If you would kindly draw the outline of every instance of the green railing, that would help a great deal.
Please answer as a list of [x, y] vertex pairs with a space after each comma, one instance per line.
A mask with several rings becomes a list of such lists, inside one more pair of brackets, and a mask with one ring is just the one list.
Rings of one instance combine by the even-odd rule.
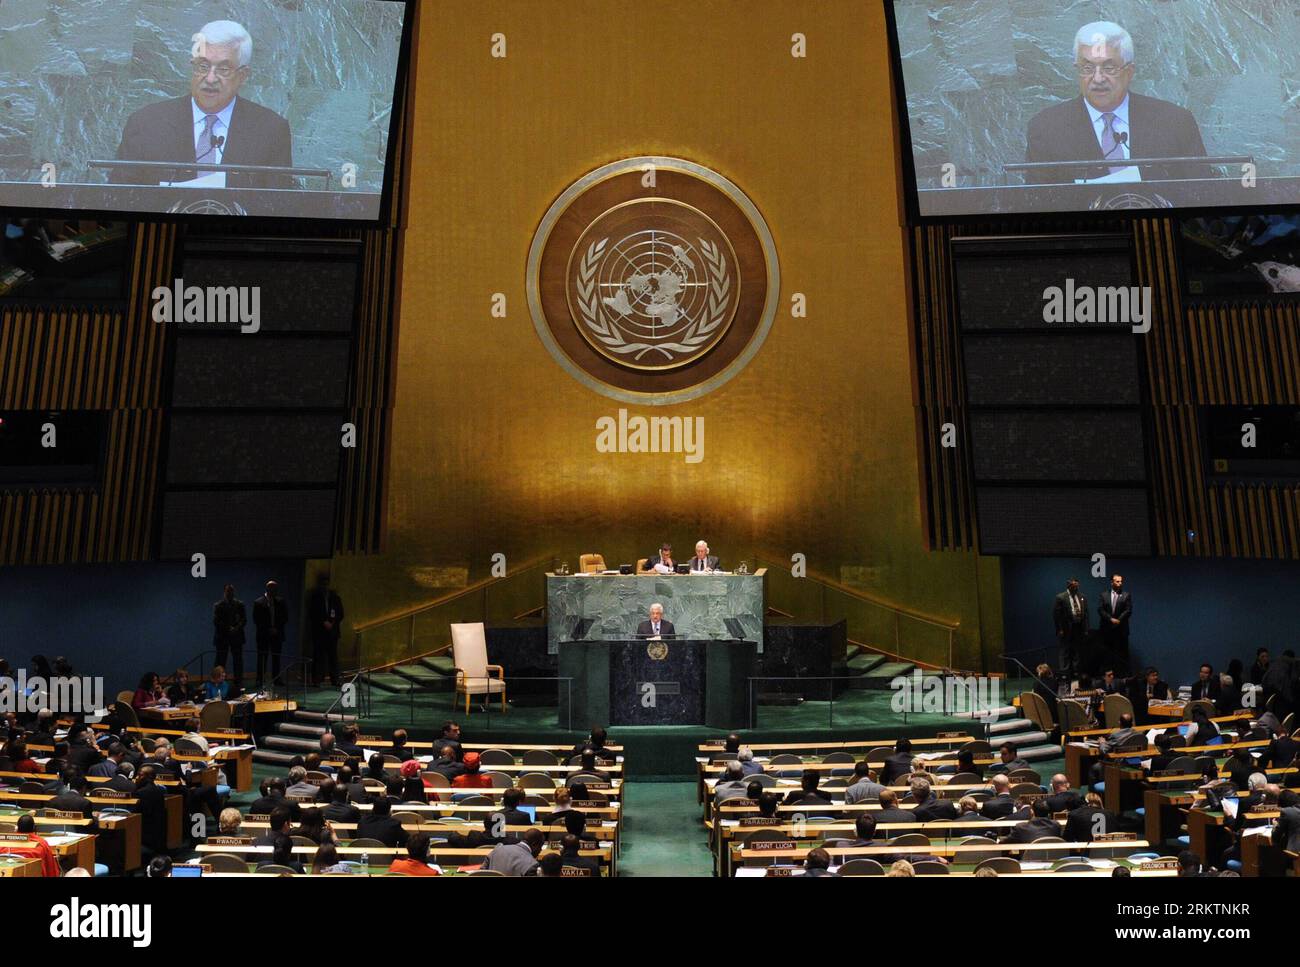
[[500, 578], [488, 578], [430, 602], [358, 625], [354, 629], [354, 650], [352, 661], [354, 669], [371, 669], [410, 661], [419, 656], [448, 647], [450, 643], [450, 624], [476, 621], [492, 625], [519, 624], [528, 613], [543, 607], [545, 599], [544, 573], [553, 565], [554, 557], [548, 557], [530, 562]]
[[[766, 606], [797, 621], [822, 624], [846, 623], [849, 640], [903, 659], [943, 669], [953, 669], [955, 638], [961, 623], [929, 616], [817, 577], [793, 578], [789, 566], [759, 559], [755, 567], [766, 567]], [[402, 663], [450, 645], [449, 624], [480, 621], [492, 625], [519, 624], [526, 616], [545, 607], [545, 572], [553, 567], [554, 556], [536, 559], [500, 578], [489, 578], [424, 604], [358, 625], [354, 630], [353, 669], [377, 668]]]

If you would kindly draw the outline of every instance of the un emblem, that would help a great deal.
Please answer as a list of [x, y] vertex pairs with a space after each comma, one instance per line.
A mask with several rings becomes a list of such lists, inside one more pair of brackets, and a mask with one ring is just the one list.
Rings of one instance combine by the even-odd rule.
[[604, 395], [629, 402], [674, 403], [696, 398], [724, 383], [743, 368], [761, 347], [775, 316], [780, 273], [772, 238], [758, 210], [739, 188], [718, 173], [678, 158], [631, 158], [596, 170], [569, 187], [549, 209], [536, 232], [528, 260], [528, 301], [537, 333], [556, 361], [579, 381]]

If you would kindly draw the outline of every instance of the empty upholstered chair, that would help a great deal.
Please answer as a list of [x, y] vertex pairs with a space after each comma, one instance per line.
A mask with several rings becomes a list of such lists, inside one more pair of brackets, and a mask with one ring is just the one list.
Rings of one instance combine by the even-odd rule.
[[884, 870], [881, 864], [877, 861], [869, 858], [859, 857], [842, 864], [838, 870], [840, 876], [884, 876]]
[[597, 573], [606, 570], [605, 560], [601, 554], [595, 553], [585, 553], [580, 556], [580, 571], [583, 573]]
[[[773, 756], [768, 764], [779, 778], [797, 778], [802, 775], [802, 768], [803, 762], [802, 757], [791, 753], [784, 753]], [[777, 766], [799, 766], [795, 769], [776, 769]]]
[[559, 765], [559, 758], [551, 751], [542, 749], [531, 749], [525, 751], [522, 756], [522, 764], [527, 765]]
[[557, 782], [552, 776], [542, 773], [525, 773], [520, 778], [518, 784], [521, 788], [528, 789], [552, 789], [556, 788]]
[[910, 832], [890, 838], [890, 846], [930, 846], [930, 840], [928, 836], [919, 832]]
[[[1024, 851], [1021, 855], [1022, 862], [1051, 862], [1061, 858], [1063, 851], [1059, 850], [1035, 849], [1030, 848]], [[1034, 840], [1034, 845], [1058, 843], [1065, 842], [1063, 838], [1055, 836], [1048, 836]]]
[[1173, 773], [1186, 774], [1201, 773], [1201, 768], [1196, 759], [1190, 756], [1184, 755], [1171, 759], [1166, 767], [1166, 771]]
[[140, 731], [140, 722], [135, 710], [130, 701], [131, 695], [124, 702], [120, 697], [113, 705], [112, 710], [118, 718], [129, 729], [136, 732]]
[[1017, 783], [1029, 783], [1040, 786], [1042, 782], [1040, 774], [1035, 770], [1026, 768], [1013, 770], [1007, 774], [1010, 782]]
[[484, 750], [480, 753], [480, 764], [485, 767], [491, 765], [497, 766], [504, 765], [510, 766], [515, 764], [514, 756], [509, 752], [503, 749], [496, 748]]
[[1058, 703], [1061, 720], [1060, 725], [1063, 732], [1089, 729], [1087, 712], [1082, 703], [1072, 700], [1061, 699]]
[[856, 760], [852, 754], [842, 751], [829, 753], [822, 758], [822, 763], [844, 763], [848, 766], [843, 769], [836, 769], [830, 770], [830, 776], [850, 776], [853, 772], [853, 766]]
[[[773, 842], [787, 840], [791, 837], [789, 833], [774, 829], [766, 828], [760, 828], [745, 836], [744, 843], [746, 848], [757, 842]], [[772, 865], [778, 858], [759, 855], [744, 858], [744, 866], [765, 866]], [[787, 856], [780, 859], [786, 863], [791, 862]]]
[[[988, 846], [988, 851], [963, 851], [953, 856], [953, 862], [964, 864], [972, 864], [979, 865], [990, 859], [999, 858], [1004, 858], [998, 850], [997, 842], [989, 837], [971, 836], [959, 840], [958, 845], [965, 847], [976, 846]], [[1019, 872], [1019, 865], [1017, 864], [1015, 872]]]
[[391, 812], [391, 819], [399, 823], [405, 827], [417, 827], [421, 825], [423, 820], [419, 813], [408, 811]]
[[1057, 873], [1066, 873], [1093, 872], [1094, 868], [1088, 862], [1080, 860], [1070, 860], [1054, 865], [1052, 872]]
[[224, 701], [215, 701], [205, 703], [200, 713], [200, 731], [210, 732], [225, 728], [229, 728], [231, 723], [231, 716], [230, 705]]
[[1053, 712], [1042, 697], [1035, 692], [1028, 691], [1020, 694], [1019, 699], [1022, 713], [1040, 729], [1049, 733], [1053, 732], [1056, 727], [1055, 717]]
[[[456, 695], [465, 695], [465, 713], [470, 714], [470, 696], [484, 696], [489, 700], [494, 695], [500, 695], [502, 712], [506, 711], [506, 684], [502, 666], [489, 664], [486, 645], [485, 626], [482, 622], [451, 624], [452, 644], [456, 680], [455, 685]], [[494, 670], [497, 677], [491, 677]]]
[[248, 863], [241, 857], [233, 854], [223, 853], [212, 853], [201, 856], [201, 863], [209, 866], [216, 873], [248, 873]]
[[914, 874], [918, 876], [933, 875], [945, 875], [949, 873], [949, 869], [947, 865], [933, 860], [925, 860], [912, 863]]
[[1106, 727], [1112, 729], [1118, 729], [1121, 716], [1125, 714], [1133, 715], [1133, 707], [1131, 702], [1126, 696], [1118, 694], [1105, 695], [1103, 704], [1105, 723]]

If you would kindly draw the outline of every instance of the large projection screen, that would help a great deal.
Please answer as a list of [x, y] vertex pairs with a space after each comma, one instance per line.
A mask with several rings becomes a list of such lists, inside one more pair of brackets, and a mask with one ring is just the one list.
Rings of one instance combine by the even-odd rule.
[[407, 3], [396, 0], [4, 0], [0, 5], [0, 206], [26, 209], [376, 221], [384, 209], [393, 138], [395, 93], [405, 72], [404, 53], [409, 31]]
[[1293, 0], [912, 0], [884, 0], [900, 97], [900, 124], [910, 215], [923, 218], [1132, 209], [1294, 206], [1300, 195], [1300, 6]]

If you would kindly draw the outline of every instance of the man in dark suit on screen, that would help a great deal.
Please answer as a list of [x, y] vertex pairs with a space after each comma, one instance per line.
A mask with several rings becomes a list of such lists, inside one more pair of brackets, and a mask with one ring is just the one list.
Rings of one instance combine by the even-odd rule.
[[668, 636], [675, 635], [675, 628], [673, 623], [663, 618], [663, 605], [657, 602], [650, 606], [649, 613], [649, 619], [639, 623], [637, 630], [637, 636]]
[[[112, 184], [157, 184], [162, 181], [185, 181], [210, 173], [191, 167], [196, 164], [258, 165], [292, 167], [292, 134], [287, 120], [271, 110], [238, 95], [251, 74], [252, 38], [242, 26], [230, 21], [215, 21], [204, 26], [194, 38], [189, 72], [192, 86], [187, 96], [148, 105], [128, 117], [116, 156], [118, 160], [179, 163], [155, 168], [116, 168], [109, 171]], [[227, 188], [296, 188], [296, 183], [290, 175], [230, 172], [226, 176]]]
[[[1118, 24], [1102, 21], [1083, 26], [1075, 36], [1075, 69], [1081, 96], [1044, 109], [1028, 123], [1026, 162], [1078, 161], [1121, 162], [1133, 158], [1205, 157], [1207, 153], [1196, 118], [1187, 110], [1169, 102], [1129, 91], [1136, 72], [1133, 38]], [[1031, 169], [1024, 174], [1029, 184], [1059, 184], [1129, 172], [1129, 166], [1100, 164], [1094, 168], [1054, 168]], [[1142, 181], [1214, 177], [1214, 170], [1208, 165], [1186, 162], [1164, 165], [1140, 165]]]

